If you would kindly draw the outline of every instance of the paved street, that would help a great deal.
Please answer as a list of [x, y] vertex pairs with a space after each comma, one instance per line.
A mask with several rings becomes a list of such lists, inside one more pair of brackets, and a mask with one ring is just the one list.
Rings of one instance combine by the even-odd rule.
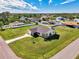
[[70, 44], [58, 53], [54, 56], [49, 59], [75, 59], [75, 58], [79, 53], [79, 39], [76, 40]]
[[3, 39], [3, 38], [0, 37], [0, 59], [22, 59], [18, 57], [15, 55], [15, 54], [5, 42]]

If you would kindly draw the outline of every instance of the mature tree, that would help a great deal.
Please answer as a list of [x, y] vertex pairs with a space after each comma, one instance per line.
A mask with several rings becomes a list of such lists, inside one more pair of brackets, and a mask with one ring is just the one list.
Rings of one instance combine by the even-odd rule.
[[0, 29], [3, 30], [2, 25], [3, 27], [3, 22], [1, 20], [0, 23]]
[[1, 15], [3, 20], [2, 20], [4, 24], [8, 24], [9, 22], [8, 17], [9, 19], [10, 13], [8, 12], [2, 12]]
[[10, 12], [2, 12], [2, 15], [4, 18], [8, 18], [10, 14]]

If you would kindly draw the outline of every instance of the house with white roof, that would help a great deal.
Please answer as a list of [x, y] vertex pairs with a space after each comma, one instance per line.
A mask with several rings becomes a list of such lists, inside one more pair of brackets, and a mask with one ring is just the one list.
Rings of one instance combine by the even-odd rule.
[[75, 22], [79, 22], [79, 19], [77, 18], [74, 19]]
[[60, 16], [56, 18], [56, 21], [61, 21], [62, 20], [63, 22], [64, 18]]
[[21, 18], [20, 16], [20, 21], [26, 21], [27, 17], [22, 16]]

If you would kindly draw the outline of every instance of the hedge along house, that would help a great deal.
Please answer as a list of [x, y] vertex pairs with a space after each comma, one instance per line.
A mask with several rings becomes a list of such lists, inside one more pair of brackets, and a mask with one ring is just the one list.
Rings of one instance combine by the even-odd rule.
[[31, 29], [30, 28], [30, 33], [31, 35], [36, 37], [40, 36], [44, 38], [47, 38], [54, 35], [55, 34], [55, 30], [45, 26], [39, 26], [35, 27]]

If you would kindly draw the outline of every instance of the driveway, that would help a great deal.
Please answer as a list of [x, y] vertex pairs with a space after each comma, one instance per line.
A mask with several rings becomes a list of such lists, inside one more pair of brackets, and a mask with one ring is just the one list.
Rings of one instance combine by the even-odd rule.
[[31, 35], [27, 34], [24, 35], [13, 39], [8, 40], [4, 41], [8, 44], [18, 40], [22, 39], [26, 37], [31, 37]]
[[79, 53], [79, 39], [76, 40], [70, 44], [58, 53], [54, 56], [49, 59], [75, 59], [75, 58]]

